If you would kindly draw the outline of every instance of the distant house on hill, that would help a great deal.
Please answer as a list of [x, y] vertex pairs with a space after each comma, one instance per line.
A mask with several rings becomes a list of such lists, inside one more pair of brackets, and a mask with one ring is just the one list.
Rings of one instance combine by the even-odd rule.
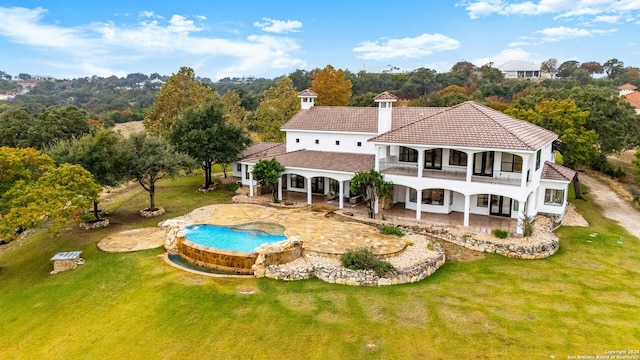
[[526, 61], [510, 60], [504, 64], [498, 67], [498, 68], [502, 73], [505, 79], [541, 79], [551, 77], [546, 73], [542, 73], [540, 64], [535, 63]]
[[618, 87], [620, 97], [624, 97], [630, 105], [634, 107], [637, 114], [640, 114], [640, 92], [637, 91], [637, 87], [630, 83], [626, 83]]

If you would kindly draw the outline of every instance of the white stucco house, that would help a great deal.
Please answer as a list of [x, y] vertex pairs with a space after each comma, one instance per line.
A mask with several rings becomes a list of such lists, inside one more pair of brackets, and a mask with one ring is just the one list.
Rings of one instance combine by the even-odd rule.
[[541, 72], [541, 64], [526, 61], [516, 60], [511, 60], [498, 67], [498, 68], [502, 73], [505, 79], [525, 79], [534, 80], [546, 78], [550, 78], [550, 74]]
[[[374, 169], [381, 172], [386, 180], [393, 182], [393, 204], [415, 211], [415, 219], [419, 220], [430, 213], [448, 214], [454, 212], [464, 213], [462, 226], [469, 226], [469, 215], [474, 214], [520, 219], [540, 213], [563, 215], [567, 205], [567, 187], [575, 175], [574, 171], [555, 163], [552, 144], [558, 137], [555, 133], [471, 101], [448, 108], [393, 107], [396, 97], [386, 91], [375, 98], [378, 107], [346, 107], [314, 106], [315, 93], [306, 90], [298, 94], [302, 105], [300, 111], [280, 129], [286, 133], [286, 144], [264, 143], [254, 145], [243, 152], [234, 167], [234, 175], [242, 178], [242, 184], [250, 187], [249, 195], [253, 196], [256, 183], [251, 173], [252, 166], [261, 159], [275, 158], [286, 167], [278, 186], [278, 194], [281, 200], [283, 190], [306, 193], [308, 203], [312, 202], [312, 194], [335, 194], [340, 209], [349, 198], [349, 181], [356, 172]], [[521, 221], [518, 221], [517, 232], [522, 233]]]

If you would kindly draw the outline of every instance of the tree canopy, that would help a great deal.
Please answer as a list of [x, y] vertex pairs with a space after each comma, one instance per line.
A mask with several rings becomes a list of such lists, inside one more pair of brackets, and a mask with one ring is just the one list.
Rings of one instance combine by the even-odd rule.
[[0, 145], [4, 146], [25, 148], [30, 147], [41, 150], [51, 145], [56, 141], [74, 138], [82, 136], [90, 131], [90, 127], [87, 121], [87, 113], [73, 106], [52, 106], [33, 114], [27, 108], [20, 108], [8, 110], [0, 115]]
[[150, 201], [149, 210], [156, 210], [155, 203], [155, 186], [157, 181], [163, 178], [176, 176], [181, 170], [190, 166], [192, 160], [186, 155], [176, 152], [168, 142], [161, 138], [141, 132], [131, 134], [123, 143], [126, 152], [130, 156], [127, 160], [127, 168], [131, 177], [137, 180], [144, 190], [149, 193]]
[[189, 108], [184, 112], [183, 116], [174, 123], [170, 135], [170, 141], [178, 150], [187, 154], [200, 162], [205, 174], [204, 188], [208, 189], [212, 183], [212, 164], [221, 164], [224, 169], [229, 164], [236, 160], [237, 155], [250, 144], [250, 139], [244, 128], [240, 124], [233, 122], [226, 116], [225, 111], [228, 107], [219, 100], [215, 100], [206, 104]]
[[[120, 136], [111, 130], [99, 130], [91, 134], [88, 134], [78, 139], [74, 139], [65, 141], [60, 141], [50, 148], [46, 150], [49, 155], [54, 158], [57, 164], [69, 163], [79, 165], [91, 173], [97, 183], [103, 186], [116, 186], [131, 178], [127, 168], [127, 160], [130, 156], [125, 153]], [[94, 203], [94, 217], [99, 218], [98, 204], [97, 199]]]
[[316, 101], [316, 104], [322, 106], [347, 106], [350, 98], [352, 85], [351, 81], [345, 78], [345, 72], [341, 69], [336, 70], [332, 65], [327, 65], [326, 67], [318, 72], [315, 78], [311, 83], [311, 90], [318, 94]]
[[143, 121], [146, 130], [152, 135], [156, 136], [167, 137], [171, 126], [186, 109], [192, 106], [210, 101], [218, 95], [209, 87], [196, 80], [194, 70], [188, 67], [181, 67], [179, 71], [171, 76], [156, 95], [153, 105], [149, 110]]
[[253, 166], [252, 171], [255, 180], [263, 186], [267, 186], [267, 185], [271, 187], [273, 200], [275, 203], [277, 200], [277, 184], [283, 173], [285, 169], [283, 165], [278, 162], [275, 158], [268, 160], [264, 159], [259, 161]]
[[370, 218], [375, 218], [375, 204], [378, 198], [390, 195], [392, 193], [393, 185], [392, 183], [384, 180], [383, 175], [379, 172], [372, 169], [367, 172], [356, 172], [350, 181], [350, 192], [354, 194], [359, 194], [363, 196], [363, 200], [367, 206]]
[[293, 85], [292, 81], [288, 77], [284, 77], [275, 85], [265, 90], [263, 99], [254, 114], [250, 128], [256, 132], [260, 141], [284, 142], [285, 133], [280, 131], [280, 127], [292, 118], [300, 109], [300, 101], [297, 97], [297, 92]]
[[58, 234], [64, 227], [67, 221], [71, 219], [83, 219], [87, 214], [87, 210], [93, 201], [98, 197], [100, 186], [94, 182], [90, 173], [78, 165], [63, 164], [59, 167], [48, 166], [41, 176], [33, 181], [19, 180], [6, 192], [2, 196], [0, 200], [0, 240], [9, 241], [16, 239], [21, 231], [38, 227], [45, 221], [49, 222], [49, 231], [53, 234]]

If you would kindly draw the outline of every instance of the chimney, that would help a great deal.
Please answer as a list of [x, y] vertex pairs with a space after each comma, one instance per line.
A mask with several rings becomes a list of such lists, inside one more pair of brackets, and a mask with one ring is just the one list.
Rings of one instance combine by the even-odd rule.
[[378, 105], [378, 134], [382, 134], [391, 130], [392, 126], [392, 103], [397, 101], [397, 97], [390, 93], [385, 91], [374, 98], [374, 100]]
[[298, 96], [301, 100], [301, 108], [302, 110], [306, 110], [311, 109], [314, 105], [314, 100], [318, 95], [314, 92], [309, 89], [307, 89], [297, 94], [299, 95]]

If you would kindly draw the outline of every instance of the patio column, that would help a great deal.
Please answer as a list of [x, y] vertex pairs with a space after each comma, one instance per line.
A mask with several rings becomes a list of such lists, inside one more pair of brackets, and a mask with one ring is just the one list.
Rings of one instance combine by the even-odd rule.
[[522, 206], [520, 206], [518, 211], [518, 215], [516, 229], [516, 234], [521, 235], [523, 235], [523, 229], [524, 221], [523, 223], [524, 215], [524, 211], [522, 210]]
[[417, 163], [418, 168], [418, 172], [417, 174], [418, 178], [422, 178], [423, 174], [424, 164], [424, 150], [419, 150], [418, 153], [418, 165]]
[[472, 154], [467, 153], [467, 158], [466, 177], [466, 182], [471, 182], [473, 171], [473, 163], [475, 156], [476, 155], [472, 153]]
[[465, 193], [464, 210], [463, 225], [464, 227], [468, 227], [469, 226], [470, 210], [470, 195], [466, 194]]
[[422, 197], [422, 191], [424, 190], [417, 190], [416, 201], [416, 220], [421, 220], [421, 209], [422, 201], [421, 203]]
[[281, 201], [282, 201], [283, 188], [282, 179], [282, 175], [278, 180], [278, 200]]
[[254, 196], [254, 186], [253, 173], [251, 172], [249, 172], [249, 196], [252, 197]]
[[344, 183], [343, 181], [339, 181], [339, 208], [342, 209], [344, 208]]
[[521, 181], [521, 187], [524, 188], [526, 187], [527, 175], [529, 168], [529, 156], [523, 156], [522, 158], [522, 162]]
[[311, 190], [312, 184], [312, 179], [313, 178], [309, 177], [307, 179], [307, 202], [308, 204], [312, 204], [312, 194]]

